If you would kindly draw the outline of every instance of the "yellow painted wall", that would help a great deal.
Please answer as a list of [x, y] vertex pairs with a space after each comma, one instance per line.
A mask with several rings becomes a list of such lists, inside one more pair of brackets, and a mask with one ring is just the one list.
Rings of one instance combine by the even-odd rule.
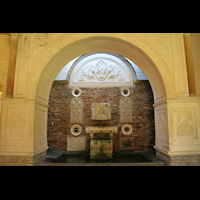
[[10, 47], [10, 35], [7, 33], [0, 33], [0, 83], [2, 86], [2, 98], [4, 98], [6, 94], [7, 79], [8, 67], [9, 63]]

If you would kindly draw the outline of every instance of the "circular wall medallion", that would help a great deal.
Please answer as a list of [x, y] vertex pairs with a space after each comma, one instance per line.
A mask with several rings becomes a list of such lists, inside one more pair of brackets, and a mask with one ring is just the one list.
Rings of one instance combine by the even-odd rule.
[[128, 88], [122, 88], [121, 93], [123, 96], [129, 96], [130, 94], [130, 89]]
[[128, 124], [124, 124], [121, 129], [123, 134], [126, 135], [130, 135], [132, 132], [132, 126]]
[[149, 36], [151, 43], [157, 46], [161, 46], [166, 44], [167, 43], [168, 35], [167, 33], [150, 33]]
[[74, 88], [72, 91], [72, 95], [75, 97], [79, 97], [81, 94], [81, 89], [79, 88]]
[[81, 134], [82, 130], [81, 126], [77, 124], [75, 126], [74, 124], [71, 128], [71, 133], [75, 136], [79, 136]]
[[46, 46], [49, 42], [50, 41], [49, 34], [47, 33], [37, 33], [35, 36], [35, 42], [40, 46]]

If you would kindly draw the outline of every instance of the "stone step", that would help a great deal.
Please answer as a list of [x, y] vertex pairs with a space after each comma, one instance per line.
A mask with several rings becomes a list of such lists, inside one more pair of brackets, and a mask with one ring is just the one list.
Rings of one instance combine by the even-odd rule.
[[158, 161], [154, 162], [146, 162], [140, 163], [142, 162], [138, 163], [51, 163], [39, 162], [34, 165], [37, 166], [166, 166], [165, 162], [161, 161]]

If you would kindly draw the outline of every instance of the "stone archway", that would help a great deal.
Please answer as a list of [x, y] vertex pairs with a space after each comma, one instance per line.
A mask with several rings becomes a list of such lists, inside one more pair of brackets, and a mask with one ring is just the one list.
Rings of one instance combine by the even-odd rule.
[[[42, 155], [47, 149], [46, 127], [48, 103], [48, 98], [52, 83], [59, 72], [69, 61], [81, 55], [96, 52], [108, 52], [117, 54], [125, 57], [131, 60], [140, 67], [147, 77], [151, 85], [154, 95], [154, 99], [156, 134], [155, 148], [159, 151], [167, 155], [175, 155], [186, 151], [189, 146], [189, 154], [196, 152], [200, 152], [199, 142], [200, 135], [198, 122], [199, 118], [199, 99], [189, 98], [184, 50], [182, 34], [148, 34], [94, 33], [72, 34], [45, 34], [44, 42], [40, 41], [44, 38], [36, 34], [19, 34], [18, 52], [15, 77], [13, 98], [7, 98], [2, 101], [2, 125], [0, 151], [0, 155], [28, 155], [33, 157], [38, 155]], [[181, 122], [187, 122], [190, 126], [183, 137], [179, 131]], [[185, 142], [185, 136], [189, 138], [188, 142]], [[175, 118], [171, 113], [176, 113]]]
[[[106, 52], [115, 53], [123, 56], [128, 58], [138, 65], [146, 75], [150, 82], [154, 93], [155, 103], [165, 100], [168, 95], [168, 98], [176, 98], [176, 94], [174, 88], [173, 82], [170, 75], [166, 69], [162, 72], [169, 75], [162, 77], [158, 69], [155, 64], [149, 56], [140, 49], [134, 45], [119, 39], [107, 37], [92, 37], [89, 39], [83, 39], [65, 47], [55, 55], [51, 59], [47, 64], [44, 69], [42, 73], [38, 82], [37, 88], [36, 99], [39, 102], [48, 103], [48, 96], [50, 88], [54, 79], [58, 73], [64, 66], [67, 63], [71, 60], [76, 57], [87, 53], [100, 52]], [[32, 98], [32, 94], [28, 93], [28, 97]], [[35, 84], [30, 81], [30, 85], [35, 85]], [[171, 84], [164, 84], [164, 81]], [[165, 68], [163, 65], [163, 69]], [[161, 64], [164, 65], [164, 63]]]
[[[79, 40], [65, 47], [55, 55], [51, 59], [47, 64], [44, 69], [41, 75], [37, 86], [36, 97], [36, 105], [35, 124], [41, 124], [42, 119], [44, 124], [46, 120], [45, 116], [41, 114], [41, 108], [45, 113], [47, 109], [45, 105], [48, 101], [49, 94], [53, 81], [57, 75], [64, 65], [75, 57], [82, 55], [86, 53], [101, 52], [108, 52], [113, 53], [124, 56], [128, 58], [133, 61], [141, 68], [148, 78], [152, 88], [154, 95], [154, 99], [155, 105], [159, 104], [155, 108], [162, 106], [162, 118], [164, 115], [165, 122], [162, 123], [167, 124], [167, 111], [165, 103], [167, 96], [170, 98], [175, 98], [175, 93], [173, 85], [173, 81], [168, 80], [171, 84], [171, 86], [164, 84], [164, 79], [170, 79], [170, 75], [163, 78], [155, 64], [149, 56], [140, 49], [134, 45], [120, 39], [109, 37], [93, 37]], [[168, 147], [168, 142], [167, 138], [168, 134], [167, 125], [165, 125], [165, 133], [166, 141], [160, 140], [157, 137], [156, 146], [162, 146], [166, 151]], [[37, 137], [40, 128], [36, 125], [36, 130], [35, 134]], [[157, 131], [162, 124], [158, 124]], [[160, 116], [156, 116], [155, 119], [160, 118]], [[42, 135], [46, 134], [46, 130], [42, 134]], [[168, 73], [166, 69], [165, 73]], [[168, 90], [165, 88], [168, 87]]]

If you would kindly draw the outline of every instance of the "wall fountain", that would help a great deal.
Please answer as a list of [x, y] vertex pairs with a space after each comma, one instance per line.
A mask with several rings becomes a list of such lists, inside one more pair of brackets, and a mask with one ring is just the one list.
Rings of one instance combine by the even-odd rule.
[[[90, 159], [112, 159], [113, 153], [113, 135], [114, 133], [118, 133], [118, 127], [116, 126], [86, 126], [85, 128], [85, 132], [90, 134]], [[92, 105], [92, 120], [110, 120], [111, 118], [111, 107], [109, 103], [95, 103], [93, 104]]]

